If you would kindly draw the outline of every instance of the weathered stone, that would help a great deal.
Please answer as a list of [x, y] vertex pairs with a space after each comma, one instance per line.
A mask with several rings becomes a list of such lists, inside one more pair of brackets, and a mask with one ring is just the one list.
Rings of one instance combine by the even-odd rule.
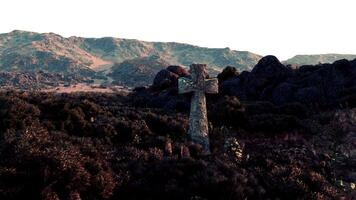
[[172, 85], [176, 85], [179, 77], [178, 75], [166, 69], [164, 69], [159, 72], [159, 74], [158, 72], [154, 79], [153, 84], [154, 87], [163, 88], [161, 89], [169, 87]]
[[154, 79], [153, 84], [154, 87], [160, 89], [164, 89], [172, 87], [177, 87], [179, 77], [185, 77], [189, 76], [189, 75], [188, 71], [184, 68], [180, 66], [170, 66], [158, 72]]
[[193, 141], [203, 146], [204, 152], [209, 153], [210, 152], [209, 148], [208, 127], [208, 123], [206, 106], [206, 102], [205, 93], [218, 93], [218, 79], [205, 79], [207, 73], [206, 69], [206, 65], [202, 64], [194, 64], [190, 66], [191, 75], [191, 79], [185, 78], [183, 77], [178, 80], [178, 88], [180, 94], [184, 93], [193, 92], [191, 103], [190, 115], [189, 122], [189, 128], [188, 133]]
[[168, 66], [167, 69], [169, 71], [176, 74], [180, 77], [189, 76], [189, 72], [184, 68], [182, 66], [178, 66], [172, 65], [173, 66]]
[[260, 78], [268, 78], [266, 79], [273, 78], [282, 78], [291, 74], [291, 69], [285, 66], [274, 56], [264, 56], [253, 69], [252, 72], [255, 75]]

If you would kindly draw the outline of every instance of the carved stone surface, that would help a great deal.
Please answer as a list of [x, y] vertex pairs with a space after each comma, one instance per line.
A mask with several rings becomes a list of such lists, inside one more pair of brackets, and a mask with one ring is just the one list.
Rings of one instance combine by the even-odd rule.
[[190, 67], [191, 75], [191, 79], [185, 78], [183, 77], [178, 80], [178, 88], [180, 94], [184, 93], [193, 92], [191, 101], [191, 105], [189, 121], [189, 128], [188, 133], [193, 141], [197, 143], [202, 145], [205, 152], [208, 153], [210, 152], [209, 146], [208, 129], [208, 123], [207, 114], [205, 93], [218, 93], [218, 81], [216, 78], [212, 79], [205, 79], [207, 73], [206, 69], [206, 65], [202, 64], [192, 64]]

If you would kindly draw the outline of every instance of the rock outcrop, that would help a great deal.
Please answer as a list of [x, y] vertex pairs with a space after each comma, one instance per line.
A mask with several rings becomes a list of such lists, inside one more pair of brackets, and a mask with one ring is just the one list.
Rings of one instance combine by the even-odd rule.
[[[332, 64], [326, 64], [301, 66], [297, 70], [284, 65], [275, 56], [266, 56], [260, 60], [251, 72], [245, 71], [239, 73], [237, 69], [233, 67], [227, 67], [218, 75], [219, 81], [219, 95], [212, 97], [214, 101], [225, 96], [232, 96], [236, 97], [242, 102], [269, 102], [269, 104], [280, 106], [292, 104], [300, 104], [307, 107], [311, 110], [316, 110], [334, 108], [354, 107], [356, 103], [356, 61], [341, 60], [337, 61]], [[179, 77], [189, 75], [185, 72], [182, 74], [177, 74], [168, 68], [160, 71], [154, 79], [152, 87], [144, 90], [144, 103], [166, 108], [175, 108], [177, 107], [186, 109], [189, 105], [183, 97], [177, 94], [177, 89], [176, 82]]]
[[[260, 60], [251, 72], [244, 72], [239, 75], [235, 75], [227, 79], [221, 79], [220, 88], [222, 95], [226, 95], [237, 96], [240, 100], [261, 101], [269, 101], [278, 104], [282, 104], [294, 102], [299, 102], [307, 105], [322, 106], [336, 106], [340, 104], [348, 104], [355, 97], [356, 81], [356, 60], [351, 61], [345, 60], [341, 60], [337, 61], [332, 64], [323, 64], [312, 66], [311, 65], [303, 66], [297, 69], [292, 69], [284, 65], [274, 56], [266, 56]], [[234, 71], [228, 67], [227, 70]], [[224, 76], [224, 72], [220, 76]]]

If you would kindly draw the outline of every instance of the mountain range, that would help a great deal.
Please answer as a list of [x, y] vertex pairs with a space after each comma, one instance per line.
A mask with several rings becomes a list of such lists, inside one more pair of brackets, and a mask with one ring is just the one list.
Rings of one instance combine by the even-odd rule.
[[[206, 63], [209, 67], [209, 73], [214, 76], [218, 74], [226, 66], [235, 66], [240, 71], [251, 70], [263, 56], [246, 51], [238, 51], [227, 48], [206, 48], [187, 44], [171, 42], [149, 42], [131, 39], [125, 39], [109, 37], [97, 38], [70, 37], [66, 38], [54, 33], [39, 33], [16, 30], [9, 33], [0, 34], [0, 72], [27, 73], [39, 72], [50, 73], [58, 73], [72, 77], [74, 75], [92, 79], [94, 81], [101, 83], [111, 83], [133, 87], [151, 84], [155, 74], [169, 65], [175, 65], [188, 66], [193, 63]], [[330, 54], [326, 55], [300, 55], [286, 61], [285, 63], [294, 65], [309, 64], [313, 64], [321, 62], [331, 62], [343, 58], [351, 59], [356, 57], [356, 55], [343, 55]]]

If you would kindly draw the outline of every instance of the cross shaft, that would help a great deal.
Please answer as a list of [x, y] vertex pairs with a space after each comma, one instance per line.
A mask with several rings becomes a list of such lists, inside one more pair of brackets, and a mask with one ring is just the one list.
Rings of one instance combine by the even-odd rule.
[[207, 74], [206, 69], [206, 65], [202, 64], [192, 64], [190, 67], [191, 75], [191, 79], [185, 78], [183, 77], [179, 79], [179, 83], [178, 85], [180, 94], [192, 92], [192, 96], [191, 103], [189, 121], [189, 128], [188, 133], [193, 141], [199, 144], [201, 144], [205, 153], [209, 153], [210, 151], [209, 147], [208, 128], [208, 124], [205, 93], [218, 93], [218, 83], [217, 79], [205, 79]]

